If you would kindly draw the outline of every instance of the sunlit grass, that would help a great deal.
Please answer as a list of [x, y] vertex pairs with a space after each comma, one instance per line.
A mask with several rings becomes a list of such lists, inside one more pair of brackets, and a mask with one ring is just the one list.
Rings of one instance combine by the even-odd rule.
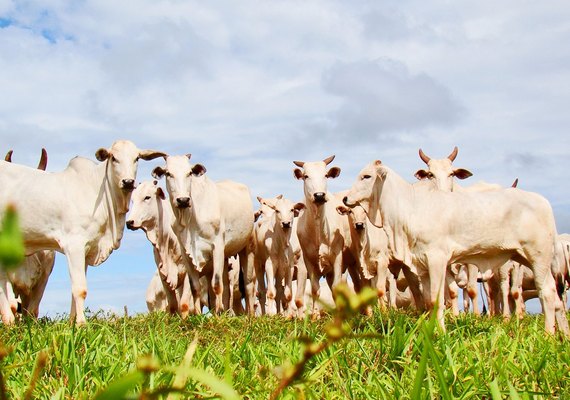
[[[90, 317], [87, 327], [75, 328], [65, 319], [32, 321], [24, 320], [11, 327], [0, 325], [0, 343], [11, 351], [2, 361], [2, 373], [9, 398], [24, 398], [32, 377], [37, 356], [47, 350], [48, 359], [34, 390], [33, 398], [75, 399], [94, 398], [101, 389], [135, 371], [146, 355], [157, 364], [138, 380], [135, 392], [155, 393], [158, 398], [168, 398], [161, 390], [171, 388], [192, 342], [198, 338], [190, 362], [193, 371], [204, 372], [231, 388], [242, 398], [268, 398], [279, 384], [280, 372], [302, 359], [304, 346], [297, 338], [319, 343], [326, 339], [326, 329], [332, 318], [326, 317], [318, 321], [285, 319], [280, 317], [192, 317], [186, 320], [163, 314], [148, 314], [126, 317], [98, 314]], [[341, 339], [307, 361], [301, 379], [286, 388], [279, 398], [337, 399], [342, 398], [368, 399], [451, 398], [498, 398], [497, 395], [525, 398], [570, 398], [570, 340], [544, 334], [542, 316], [528, 316], [521, 322], [465, 315], [447, 319], [447, 334], [440, 333], [429, 316], [399, 311], [375, 312], [372, 317], [357, 316], [353, 322], [353, 333], [359, 337]], [[216, 398], [225, 388], [192, 375], [186, 381], [182, 396]]]

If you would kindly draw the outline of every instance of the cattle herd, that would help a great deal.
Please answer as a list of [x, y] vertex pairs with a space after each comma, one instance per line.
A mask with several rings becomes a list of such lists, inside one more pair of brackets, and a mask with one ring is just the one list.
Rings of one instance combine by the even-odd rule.
[[[87, 294], [86, 267], [103, 263], [119, 245], [125, 228], [143, 231], [152, 245], [157, 271], [147, 290], [147, 308], [186, 315], [201, 313], [205, 307], [216, 314], [223, 312], [253, 315], [278, 313], [290, 317], [319, 316], [323, 304], [331, 304], [331, 289], [347, 280], [357, 292], [367, 285], [376, 288], [380, 307], [412, 307], [436, 312], [441, 327], [445, 329], [443, 313], [447, 306], [457, 315], [459, 289], [464, 291], [464, 308], [480, 314], [478, 296], [486, 295], [490, 314], [523, 315], [525, 299], [539, 297], [545, 317], [545, 331], [569, 334], [566, 312], [566, 290], [569, 285], [570, 235], [557, 234], [552, 208], [543, 196], [516, 188], [483, 183], [462, 187], [455, 180], [472, 176], [468, 170], [453, 168], [457, 148], [445, 159], [432, 159], [418, 151], [428, 169], [416, 171], [417, 183], [410, 184], [378, 159], [365, 166], [350, 189], [335, 194], [327, 191], [327, 179], [339, 177], [340, 167], [330, 166], [335, 156], [314, 162], [294, 161], [293, 177], [302, 182], [304, 201], [295, 203], [279, 195], [269, 198], [256, 197], [259, 203], [255, 211], [248, 186], [231, 181], [212, 182], [202, 164], [191, 164], [191, 154], [172, 156], [157, 150], [142, 150], [130, 141], [122, 140], [96, 152], [97, 162], [75, 156], [62, 172], [46, 172], [45, 150], [36, 169], [11, 162], [11, 151], [0, 164], [0, 211], [12, 204], [17, 208], [27, 256], [22, 266], [14, 271], [0, 271], [0, 311], [4, 324], [14, 323], [19, 302], [23, 312], [37, 318], [40, 301], [54, 263], [54, 250], [67, 257], [72, 293], [70, 319], [78, 324], [85, 324], [84, 303]], [[153, 179], [135, 185], [138, 161], [164, 157], [164, 164], [152, 170]], [[164, 178], [166, 191], [157, 183]]]

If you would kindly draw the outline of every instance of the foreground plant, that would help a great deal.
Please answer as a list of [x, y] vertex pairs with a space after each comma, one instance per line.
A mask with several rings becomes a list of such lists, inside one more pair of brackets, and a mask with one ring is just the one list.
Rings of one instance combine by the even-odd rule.
[[282, 393], [284, 389], [291, 385], [302, 376], [303, 372], [308, 361], [318, 354], [322, 352], [334, 343], [346, 338], [355, 338], [372, 337], [369, 335], [359, 335], [353, 334], [352, 319], [377, 299], [376, 293], [372, 288], [366, 287], [358, 294], [354, 294], [344, 282], [333, 289], [335, 301], [335, 308], [331, 310], [334, 319], [325, 327], [325, 340], [319, 343], [315, 342], [307, 336], [298, 338], [304, 343], [304, 349], [302, 359], [294, 365], [280, 368], [281, 379], [279, 384], [269, 399], [275, 399]]

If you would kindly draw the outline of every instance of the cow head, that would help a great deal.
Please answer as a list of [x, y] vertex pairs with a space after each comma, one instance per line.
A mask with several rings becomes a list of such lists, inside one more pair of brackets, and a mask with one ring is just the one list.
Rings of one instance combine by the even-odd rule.
[[140, 184], [134, 189], [131, 196], [132, 204], [126, 224], [127, 228], [131, 230], [134, 230], [142, 228], [145, 230], [149, 230], [153, 228], [159, 219], [159, 211], [161, 206], [161, 202], [165, 199], [164, 191], [157, 185], [157, 181], [148, 181]]
[[333, 155], [322, 161], [314, 162], [293, 161], [294, 164], [299, 167], [294, 169], [294, 175], [296, 179], [304, 181], [304, 192], [306, 201], [317, 205], [321, 205], [328, 201], [327, 190], [327, 178], [335, 178], [339, 176], [341, 171], [340, 167], [332, 167], [327, 171], [327, 165], [331, 163], [335, 156]]
[[184, 209], [191, 207], [191, 180], [196, 177], [199, 177], [205, 174], [206, 168], [200, 164], [191, 165], [189, 161], [191, 154], [166, 157], [166, 167], [157, 167], [153, 170], [152, 174], [155, 178], [159, 179], [166, 175], [166, 185], [170, 200], [173, 208]]
[[372, 224], [378, 227], [382, 227], [382, 220], [380, 212], [380, 196], [385, 176], [386, 177], [387, 171], [383, 166], [380, 160], [376, 160], [364, 167], [360, 172], [356, 180], [347, 194], [343, 199], [343, 203], [348, 207], [353, 208], [358, 205], [362, 206]]
[[349, 222], [356, 232], [360, 233], [365, 231], [366, 225], [367, 216], [365, 210], [361, 206], [357, 205], [351, 208], [341, 205], [336, 208], [338, 213], [341, 215], [348, 216]]
[[306, 206], [302, 203], [292, 203], [289, 199], [284, 199], [281, 195], [276, 198], [274, 202], [268, 203], [261, 203], [274, 211], [274, 215], [276, 223], [282, 230], [288, 231], [292, 228], [293, 224], [293, 219], [299, 215], [299, 214]]
[[460, 179], [465, 179], [473, 175], [471, 172], [465, 169], [459, 168], [454, 169], [452, 164], [456, 157], [458, 152], [457, 146], [455, 146], [453, 151], [447, 158], [441, 159], [432, 159], [423, 153], [423, 151], [419, 148], [419, 156], [426, 164], [428, 166], [428, 170], [420, 169], [415, 173], [415, 177], [420, 180], [423, 179], [428, 179], [433, 181], [435, 186], [437, 189], [449, 192], [453, 191], [454, 176]]
[[257, 195], [257, 199], [260, 204], [260, 208], [255, 212], [254, 216], [256, 221], [263, 215], [265, 219], [272, 215], [274, 211], [273, 207], [277, 201], [279, 199], [283, 197], [282, 195], [279, 195], [274, 198], [263, 198]]
[[139, 159], [147, 160], [151, 160], [158, 157], [166, 157], [166, 153], [154, 150], [140, 150], [133, 142], [126, 140], [120, 140], [113, 143], [110, 149], [100, 148], [95, 154], [98, 161], [107, 161], [107, 170], [110, 178], [116, 186], [126, 192], [130, 192], [134, 189], [138, 162]]

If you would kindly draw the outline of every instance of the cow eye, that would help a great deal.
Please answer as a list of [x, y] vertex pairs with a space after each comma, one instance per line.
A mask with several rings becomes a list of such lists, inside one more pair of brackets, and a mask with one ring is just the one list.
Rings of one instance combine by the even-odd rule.
[[367, 175], [363, 175], [362, 178], [363, 179], [370, 179], [371, 177], [371, 175], [365, 174]]
[[308, 179], [310, 177], [308, 175], [304, 175], [303, 177], [304, 179]]
[[151, 199], [151, 196], [146, 196], [144, 199], [144, 201], [147, 201]]
[[433, 179], [434, 177], [433, 173], [429, 172], [427, 174], [428, 179]]
[[111, 161], [115, 163], [118, 162], [118, 161], [115, 156], [111, 155]]
[[171, 178], [174, 176], [169, 172], [167, 171], [165, 174], [167, 178]]

